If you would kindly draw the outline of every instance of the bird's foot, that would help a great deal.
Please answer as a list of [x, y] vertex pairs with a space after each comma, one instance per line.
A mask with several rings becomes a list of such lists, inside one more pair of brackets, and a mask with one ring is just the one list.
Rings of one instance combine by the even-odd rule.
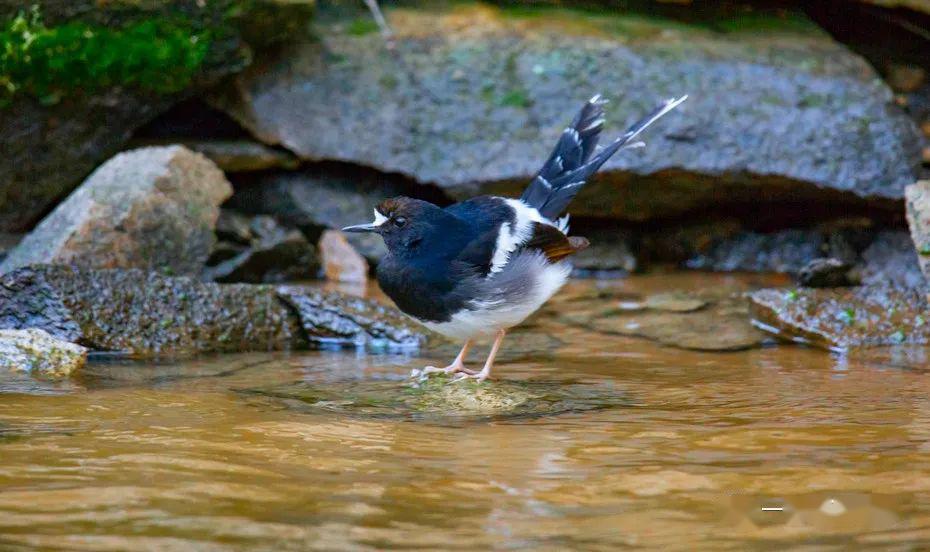
[[474, 380], [478, 383], [482, 383], [490, 377], [490, 370], [483, 370], [479, 372], [476, 372], [469, 370], [468, 373], [460, 373], [455, 376], [452, 381], [455, 382], [459, 382], [467, 380]]
[[461, 363], [455, 363], [443, 368], [432, 366], [428, 366], [421, 369], [414, 369], [411, 373], [411, 377], [419, 379], [429, 378], [433, 374], [456, 375], [474, 375], [478, 373], [475, 371], [467, 368]]

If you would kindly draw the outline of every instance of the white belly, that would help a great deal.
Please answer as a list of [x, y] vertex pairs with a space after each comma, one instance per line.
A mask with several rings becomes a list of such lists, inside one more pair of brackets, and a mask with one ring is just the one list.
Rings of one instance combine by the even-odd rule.
[[[553, 264], [547, 263], [538, 270], [535, 278], [526, 278], [526, 285], [531, 287], [519, 300], [511, 301], [491, 295], [492, 299], [474, 301], [469, 308], [454, 314], [449, 321], [440, 323], [432, 322], [422, 322], [428, 329], [453, 339], [463, 340], [479, 336], [492, 336], [502, 329], [507, 329], [519, 324], [536, 311], [564, 285], [571, 271], [571, 265], [567, 262]], [[493, 276], [488, 282], [494, 282]]]

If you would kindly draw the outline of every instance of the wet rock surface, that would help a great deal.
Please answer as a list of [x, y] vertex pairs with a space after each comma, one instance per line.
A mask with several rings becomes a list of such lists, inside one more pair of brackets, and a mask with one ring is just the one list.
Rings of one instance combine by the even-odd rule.
[[604, 333], [642, 337], [676, 348], [705, 351], [734, 351], [758, 347], [771, 340], [765, 333], [753, 327], [750, 320], [748, 302], [742, 294], [734, 291], [718, 289], [698, 292], [676, 292], [653, 295], [641, 300], [607, 301], [601, 298], [590, 302], [590, 309], [562, 316], [562, 320], [569, 324]]
[[286, 228], [269, 216], [258, 216], [247, 222], [233, 214], [224, 217], [223, 229], [217, 228], [218, 235], [239, 241], [222, 243], [220, 248], [214, 248], [210, 259], [217, 262], [206, 268], [204, 275], [206, 279], [222, 282], [271, 283], [316, 278], [320, 271], [320, 260], [316, 249], [299, 230]]
[[288, 289], [286, 302], [272, 286], [260, 285], [203, 283], [187, 277], [170, 278], [137, 270], [93, 270], [56, 266], [25, 267], [0, 278], [0, 329], [42, 329], [55, 337], [101, 351], [113, 351], [136, 356], [177, 355], [210, 352], [256, 351], [305, 348], [311, 345], [352, 346], [365, 345], [370, 337], [376, 337], [380, 346], [398, 339], [398, 347], [426, 341], [423, 336], [400, 324], [399, 314], [388, 308], [362, 300], [345, 298], [337, 294], [321, 295], [307, 291], [308, 301], [299, 309], [290, 306], [303, 295], [296, 288]]
[[930, 279], [930, 181], [924, 180], [908, 186], [906, 190], [906, 212], [911, 238], [918, 254], [920, 267], [925, 277]]
[[221, 203], [231, 195], [232, 189], [221, 171], [205, 157], [178, 146], [139, 149], [117, 155], [97, 170], [12, 250], [0, 266], [0, 272], [7, 272], [26, 265], [39, 263], [66, 264], [88, 268], [139, 268], [168, 271], [175, 274], [199, 274], [213, 246], [215, 225]]
[[[327, 33], [324, 43], [298, 45], [237, 77], [236, 89], [216, 101], [264, 142], [282, 145], [305, 159], [345, 161], [437, 184], [456, 199], [482, 193], [518, 194], [551, 147], [541, 136], [556, 137], [576, 107], [565, 103], [582, 89], [607, 93], [613, 129], [617, 132], [661, 98], [690, 93], [691, 99], [646, 135], [647, 149], [617, 155], [573, 203], [574, 213], [636, 220], [671, 215], [722, 201], [769, 201], [788, 197], [797, 201], [854, 201], [853, 197], [901, 199], [919, 164], [919, 142], [913, 123], [893, 106], [891, 94], [867, 63], [796, 14], [786, 23], [773, 20], [766, 33], [711, 31], [703, 27], [654, 19], [539, 9], [514, 10], [460, 3], [451, 8], [395, 8], [387, 13], [398, 38], [398, 48], [422, 86], [411, 84], [385, 50], [377, 33]], [[332, 119], [334, 105], [343, 116]], [[660, 180], [663, 194], [653, 193]]]
[[426, 343], [424, 331], [411, 323], [396, 309], [365, 300], [336, 294], [329, 294], [293, 286], [282, 286], [277, 289], [277, 295], [297, 312], [302, 326], [313, 343], [322, 346], [352, 344], [377, 349], [414, 349]]
[[473, 381], [454, 382], [443, 375], [421, 380], [394, 379], [321, 383], [301, 382], [243, 391], [246, 395], [283, 404], [299, 412], [329, 412], [362, 417], [414, 419], [439, 422], [548, 416], [628, 406], [630, 402], [619, 390], [609, 387], [566, 382], [490, 380], [480, 384]]
[[930, 315], [924, 288], [903, 289], [899, 287], [884, 285], [871, 285], [842, 289], [766, 289], [751, 293], [752, 315], [759, 326], [783, 338], [839, 349], [874, 346], [930, 343]]
[[87, 358], [87, 348], [54, 337], [41, 329], [25, 329], [23, 330], [0, 330], [0, 371], [26, 372], [33, 375], [59, 377], [68, 375], [84, 366]]

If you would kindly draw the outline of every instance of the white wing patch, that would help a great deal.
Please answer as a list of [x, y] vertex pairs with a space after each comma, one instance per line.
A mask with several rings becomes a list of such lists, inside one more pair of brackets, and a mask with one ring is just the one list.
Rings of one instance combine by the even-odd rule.
[[562, 230], [564, 225], [563, 232], [567, 232], [567, 215], [556, 224], [542, 216], [537, 209], [530, 206], [518, 199], [512, 199], [500, 198], [515, 211], [515, 223], [503, 223], [500, 228], [492, 261], [489, 276], [502, 270], [509, 260], [511, 255], [515, 251], [531, 237], [533, 223], [540, 223], [554, 226]]

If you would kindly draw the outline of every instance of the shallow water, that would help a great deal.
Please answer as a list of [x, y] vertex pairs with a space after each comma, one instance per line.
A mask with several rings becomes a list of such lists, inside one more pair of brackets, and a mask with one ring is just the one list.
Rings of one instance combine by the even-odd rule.
[[[642, 339], [594, 333], [560, 324], [549, 309], [514, 346], [497, 371], [504, 384], [533, 391], [559, 382], [597, 403], [598, 408], [571, 408], [579, 396], [567, 394], [567, 408], [527, 415], [489, 416], [482, 412], [405, 411], [394, 403], [340, 401], [338, 396], [374, 393], [390, 399], [405, 388], [410, 369], [446, 358], [391, 355], [368, 356], [349, 351], [240, 355], [144, 365], [101, 359], [78, 377], [63, 382], [19, 381], [0, 386], [0, 549], [129, 550], [291, 550], [470, 549], [611, 550], [622, 546], [664, 550], [705, 548], [842, 550], [854, 546], [909, 550], [930, 543], [930, 379], [923, 371], [925, 350], [901, 350], [866, 356], [842, 356], [789, 345], [729, 353], [700, 353], [664, 347]], [[618, 294], [634, 294], [722, 285], [743, 287], [766, 284], [765, 278], [674, 274], [632, 278], [609, 284]], [[315, 404], [266, 391], [308, 389], [331, 394]], [[589, 293], [593, 282], [574, 282], [555, 306], [564, 311], [573, 309], [570, 297]]]

